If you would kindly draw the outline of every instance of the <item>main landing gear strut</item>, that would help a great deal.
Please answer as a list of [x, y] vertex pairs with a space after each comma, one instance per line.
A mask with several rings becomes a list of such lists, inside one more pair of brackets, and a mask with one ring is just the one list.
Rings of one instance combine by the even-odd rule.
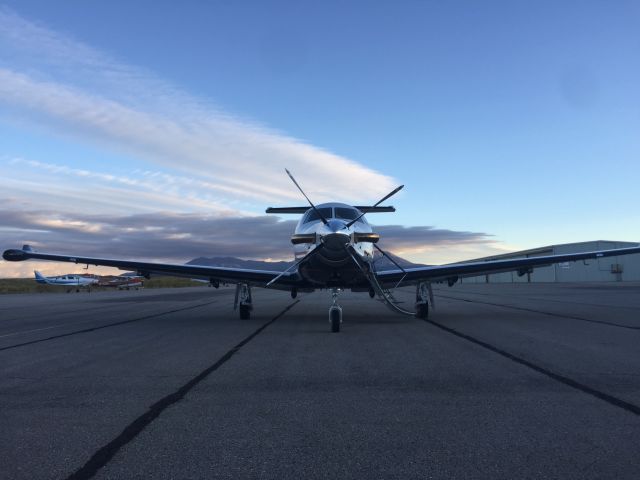
[[238, 309], [239, 313], [240, 319], [250, 319], [250, 313], [253, 308], [252, 304], [252, 300], [251, 289], [249, 284], [237, 284], [236, 288], [234, 304], [234, 310]]
[[415, 317], [418, 318], [427, 319], [429, 312], [429, 306], [430, 300], [432, 304], [432, 294], [430, 290], [430, 285], [424, 282], [422, 282], [417, 284], [416, 289]]
[[332, 304], [329, 310], [329, 320], [331, 327], [331, 332], [339, 332], [342, 321], [342, 308], [338, 304], [338, 295], [341, 289], [335, 288], [331, 289], [332, 300]]

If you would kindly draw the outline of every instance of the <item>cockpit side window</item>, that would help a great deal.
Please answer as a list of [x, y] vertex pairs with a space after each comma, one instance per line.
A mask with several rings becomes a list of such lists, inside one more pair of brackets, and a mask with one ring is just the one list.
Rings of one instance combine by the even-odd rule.
[[[320, 220], [320, 218], [315, 210], [311, 209], [306, 215], [304, 223], [308, 223], [314, 221]], [[324, 218], [328, 220], [328, 219], [332, 218], [332, 208], [328, 207], [318, 208], [318, 210]]]

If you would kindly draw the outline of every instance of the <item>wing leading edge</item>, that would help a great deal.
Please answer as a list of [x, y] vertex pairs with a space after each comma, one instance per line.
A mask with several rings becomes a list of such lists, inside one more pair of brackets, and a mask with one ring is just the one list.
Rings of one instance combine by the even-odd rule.
[[[114, 267], [124, 270], [133, 270], [138, 272], [142, 275], [160, 274], [192, 278], [198, 278], [233, 283], [246, 283], [256, 286], [263, 287], [275, 277], [283, 272], [277, 271], [232, 268], [177, 264], [167, 264], [126, 260], [73, 256], [35, 252], [29, 246], [25, 245], [22, 250], [18, 249], [6, 250], [3, 254], [3, 258], [8, 261], [22, 261], [32, 259], [37, 259], [71, 263]], [[282, 275], [272, 288], [290, 288], [294, 286], [300, 286], [300, 280], [296, 271]]]
[[456, 281], [458, 278], [505, 272], [516, 271], [523, 274], [536, 267], [548, 266], [557, 263], [626, 255], [640, 253], [640, 246], [623, 248], [586, 252], [535, 257], [449, 264], [445, 265], [410, 268], [403, 270], [387, 270], [376, 274], [381, 283], [386, 284], [396, 283], [402, 279], [404, 283], [414, 283], [422, 281], [440, 281], [451, 280]]

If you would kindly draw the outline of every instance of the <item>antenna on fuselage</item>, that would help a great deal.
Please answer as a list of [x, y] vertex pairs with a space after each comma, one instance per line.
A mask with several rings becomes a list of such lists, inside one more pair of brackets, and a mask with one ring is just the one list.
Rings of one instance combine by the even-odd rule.
[[327, 225], [328, 223], [326, 219], [320, 212], [307, 196], [297, 182], [289, 171], [285, 167], [285, 170], [288, 175], [293, 182], [302, 194], [319, 217], [323, 224]]
[[[391, 192], [374, 204], [372, 208], [375, 208], [383, 202], [401, 190], [404, 186], [405, 185], [400, 185], [400, 186], [396, 188]], [[364, 216], [365, 212], [362, 212], [358, 217], [346, 224], [343, 228], [349, 228], [361, 218]]]

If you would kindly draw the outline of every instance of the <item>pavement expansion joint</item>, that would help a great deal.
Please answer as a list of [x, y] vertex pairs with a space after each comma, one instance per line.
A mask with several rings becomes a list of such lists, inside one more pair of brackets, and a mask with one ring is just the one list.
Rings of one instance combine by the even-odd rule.
[[452, 328], [431, 320], [426, 319], [425, 322], [456, 336], [500, 355], [514, 362], [527, 367], [552, 379], [558, 382], [595, 397], [635, 415], [640, 416], [640, 406], [633, 404], [614, 396], [588, 386], [573, 379], [549, 370], [523, 358], [508, 352], [486, 342]]
[[193, 309], [209, 305], [217, 302], [217, 300], [212, 301], [200, 304], [166, 311], [126, 320], [104, 324], [92, 327], [47, 337], [2, 347], [0, 347], [0, 352], [3, 351], [17, 348], [35, 344], [57, 339], [85, 333], [88, 333], [103, 329], [127, 324], [150, 319], [169, 314]]
[[555, 317], [568, 319], [592, 323], [633, 330], [640, 330], [640, 326], [634, 326], [599, 320], [589, 319], [581, 317], [538, 310], [529, 308], [483, 301], [467, 299], [456, 297], [436, 294], [436, 297], [461, 301], [469, 303], [475, 303], [511, 309], [546, 315]]
[[114, 439], [96, 451], [82, 467], [67, 477], [67, 480], [83, 480], [92, 478], [98, 473], [100, 469], [107, 465], [119, 451], [134, 439], [169, 407], [181, 401], [191, 390], [235, 355], [239, 350], [285, 314], [301, 300], [296, 300], [281, 311], [275, 316], [257, 329], [228, 351], [214, 363], [202, 371], [175, 391], [162, 398], [149, 407], [146, 412], [135, 419]]
[[[541, 295], [533, 296], [526, 296], [518, 295], [516, 298], [523, 300], [553, 303], [557, 303], [563, 305], [576, 305], [607, 308], [611, 308], [611, 304], [593, 303], [582, 301], [571, 301], [564, 298], [560, 299], [548, 298], [548, 296]], [[471, 291], [456, 291], [454, 290], [450, 293], [457, 293], [467, 295], [486, 297], [499, 297], [514, 298], [512, 294], [508, 293], [501, 294], [481, 292]], [[640, 310], [640, 308], [634, 306], [616, 305], [616, 308], [636, 311]], [[442, 291], [443, 292], [451, 289], [442, 289], [440, 290], [434, 289], [435, 296], [440, 296]]]

